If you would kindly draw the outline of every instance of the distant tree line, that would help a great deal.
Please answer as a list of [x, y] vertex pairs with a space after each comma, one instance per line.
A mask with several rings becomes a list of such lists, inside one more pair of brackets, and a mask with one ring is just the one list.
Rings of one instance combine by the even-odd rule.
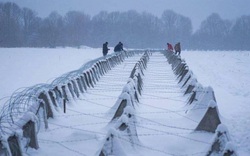
[[213, 13], [202, 22], [200, 27], [197, 31], [193, 32], [192, 27], [192, 23], [189, 18], [169, 10], [164, 11], [160, 18], [146, 12], [140, 13], [132, 10], [125, 12], [113, 12], [109, 13], [104, 11], [92, 17], [84, 13], [76, 11], [70, 11], [64, 17], [54, 11], [47, 18], [42, 18], [38, 17], [36, 12], [28, 8], [21, 8], [14, 3], [9, 2], [5, 3], [0, 3], [0, 47], [48, 47], [53, 48], [59, 46], [70, 46], [77, 47], [84, 45], [94, 47], [101, 47], [104, 42], [108, 41], [110, 46], [113, 46], [121, 40], [127, 48], [166, 48], [166, 42], [172, 43], [181, 42], [183, 48], [187, 49], [220, 50], [250, 50], [250, 15], [245, 15], [240, 17], [234, 21], [224, 20], [218, 14]]

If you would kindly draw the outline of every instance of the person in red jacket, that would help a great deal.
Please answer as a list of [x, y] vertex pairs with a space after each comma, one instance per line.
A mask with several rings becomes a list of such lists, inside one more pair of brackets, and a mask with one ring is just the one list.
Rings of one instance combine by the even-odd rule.
[[168, 49], [169, 51], [173, 51], [173, 46], [169, 43], [167, 43]]

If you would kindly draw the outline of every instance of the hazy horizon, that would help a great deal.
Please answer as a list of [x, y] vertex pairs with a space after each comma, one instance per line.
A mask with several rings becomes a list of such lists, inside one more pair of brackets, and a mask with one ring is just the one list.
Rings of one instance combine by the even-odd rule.
[[106, 11], [110, 12], [115, 11], [122, 11], [135, 10], [139, 12], [148, 12], [160, 17], [164, 10], [172, 10], [177, 13], [189, 17], [192, 21], [194, 31], [198, 29], [202, 21], [206, 19], [209, 15], [213, 13], [217, 13], [224, 19], [228, 19], [233, 20], [243, 15], [250, 15], [249, 7], [250, 5], [250, 0], [241, 0], [237, 1], [233, 0], [188, 0], [190, 1], [182, 0], [175, 1], [169, 0], [107, 0], [106, 1], [100, 0], [51, 0], [0, 0], [0, 2], [13, 2], [17, 4], [21, 7], [26, 7], [31, 9], [37, 12], [39, 17], [45, 17], [49, 15], [53, 11], [55, 11], [62, 15], [63, 15], [69, 11], [80, 11], [93, 16], [97, 14], [101, 11]]

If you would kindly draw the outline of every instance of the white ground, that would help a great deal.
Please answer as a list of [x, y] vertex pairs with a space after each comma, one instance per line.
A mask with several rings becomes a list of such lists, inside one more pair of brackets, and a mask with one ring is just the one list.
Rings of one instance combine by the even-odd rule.
[[196, 51], [183, 51], [182, 54], [190, 68], [194, 73], [197, 77], [198, 81], [205, 86], [209, 86], [213, 87], [217, 101], [221, 117], [228, 128], [233, 140], [238, 147], [238, 151], [239, 155], [249, 155], [250, 151], [250, 109], [250, 51], [208, 51], [204, 52]]
[[[166, 63], [166, 58], [159, 54], [155, 54], [151, 58], [146, 71], [145, 70], [144, 88], [140, 103], [136, 108], [138, 131], [139, 138], [141, 145], [136, 145], [136, 150], [125, 149], [127, 153], [137, 155], [163, 155], [176, 153], [179, 154], [192, 154], [206, 151], [211, 138], [211, 134], [188, 133], [194, 128], [198, 121], [193, 121], [183, 117], [182, 109], [187, 99], [183, 97], [171, 71], [170, 66]], [[81, 100], [77, 100], [68, 107], [66, 115], [60, 112], [57, 118], [49, 120], [49, 130], [41, 129], [39, 133], [39, 143], [40, 147], [38, 151], [28, 149], [28, 153], [32, 155], [53, 155], [59, 151], [65, 155], [93, 155], [101, 149], [103, 141], [108, 129], [107, 125], [113, 114], [106, 114], [115, 103], [124, 86], [135, 63], [141, 56], [136, 56], [125, 61], [125, 63], [118, 66], [105, 75], [97, 85], [82, 96]], [[250, 58], [250, 52], [239, 52], [213, 51], [209, 52], [189, 51], [183, 51], [182, 56], [196, 76], [199, 82], [204, 86], [210, 86], [214, 89], [222, 121], [228, 128], [234, 142], [238, 148], [238, 154], [244, 156], [250, 154], [250, 117], [249, 113], [250, 101], [250, 66], [249, 62]], [[80, 49], [67, 48], [49, 49], [19, 48], [13, 49], [0, 48], [0, 99], [2, 98], [0, 105], [10, 96], [12, 92], [19, 88], [31, 86], [40, 83], [49, 83], [57, 77], [69, 71], [77, 69], [86, 62], [101, 56], [101, 49], [92, 49], [88, 48]]]

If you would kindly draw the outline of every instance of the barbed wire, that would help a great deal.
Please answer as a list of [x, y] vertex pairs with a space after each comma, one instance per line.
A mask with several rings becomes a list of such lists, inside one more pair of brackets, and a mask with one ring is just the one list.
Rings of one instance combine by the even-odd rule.
[[108, 95], [104, 94], [100, 94], [89, 92], [86, 93], [88, 94], [95, 95], [107, 97], [113, 98], [117, 98], [117, 96]]
[[[211, 143], [200, 140], [194, 139], [184, 136], [182, 136], [177, 133], [172, 133], [156, 129], [146, 127], [138, 125], [137, 126], [137, 127], [144, 128], [145, 129], [154, 131], [164, 133], [170, 135], [176, 136], [181, 138], [186, 139], [188, 140], [197, 142], [209, 145], [213, 145]], [[184, 129], [183, 127], [183, 130], [187, 130], [189, 129]], [[174, 127], [177, 129], [180, 129], [176, 127]]]
[[[76, 127], [85, 126], [100, 125], [108, 124], [110, 122], [100, 122], [96, 123], [89, 123], [74, 125], [70, 125], [70, 127]], [[69, 128], [67, 127], [57, 127], [59, 128], [48, 129], [45, 131], [39, 133], [41, 133], [50, 132], [58, 130], [62, 130], [62, 128]]]
[[143, 91], [143, 95], [154, 97], [158, 99], [166, 99], [174, 101], [182, 102], [186, 102], [185, 101], [171, 98], [169, 97], [164, 97], [157, 95], [156, 95], [145, 93]]
[[177, 129], [183, 130], [194, 131], [194, 129], [187, 128], [174, 126], [170, 125], [168, 125], [161, 123], [155, 121], [144, 117], [138, 116], [140, 115], [134, 115], [138, 118], [140, 118], [144, 120], [148, 121], [152, 123], [155, 123], [157, 125], [163, 126], [168, 128]]
[[77, 155], [87, 156], [87, 155], [83, 153], [76, 150], [70, 148], [65, 145], [64, 145], [60, 142], [50, 140], [44, 139], [37, 139], [42, 143], [47, 143], [45, 142], [50, 143], [57, 144], [72, 152], [79, 154]]
[[131, 144], [135, 145], [137, 146], [148, 150], [157, 152], [165, 154], [172, 156], [192, 156], [200, 154], [204, 154], [208, 152], [199, 152], [191, 154], [187, 154], [183, 155], [170, 153], [165, 151], [161, 150], [151, 147], [147, 146], [134, 142], [133, 142], [130, 140], [128, 140], [124, 138], [118, 136], [114, 136], [117, 138], [123, 141], [128, 142]]
[[105, 136], [106, 136], [106, 133], [102, 133], [100, 132], [87, 130], [73, 127], [69, 126], [67, 126], [63, 125], [50, 122], [48, 122], [52, 125], [59, 126], [65, 128], [71, 129], [74, 130], [81, 131], [89, 133], [98, 134]]
[[185, 118], [193, 122], [198, 123], [199, 123], [199, 122], [184, 115], [182, 115], [177, 112], [164, 108], [154, 106], [143, 103], [140, 102], [141, 105], [143, 105], [157, 109], [165, 110], [173, 113], [177, 115]]
[[[160, 130], [143, 126], [142, 127], [142, 123], [136, 122], [137, 126], [143, 129], [153, 131], [158, 133], [140, 133], [136, 135], [138, 136], [164, 135], [170, 135], [197, 142], [205, 144], [212, 145], [209, 143], [204, 141], [191, 138], [180, 135], [183, 134], [190, 134], [189, 130], [190, 131], [194, 131], [194, 129], [187, 128], [175, 126], [167, 125], [145, 118], [144, 118], [137, 114], [135, 116], [142, 119], [150, 122], [156, 125], [165, 127], [173, 129], [188, 131], [187, 133], [173, 133], [162, 130]], [[100, 125], [110, 123], [108, 122], [94, 122], [75, 125], [69, 125], [67, 126], [50, 122], [48, 123], [52, 125], [59, 127], [57, 128], [51, 129], [45, 132], [51, 131], [55, 131], [64, 128], [95, 134], [98, 134], [102, 136], [106, 136], [106, 133], [78, 128], [77, 127], [81, 126]], [[94, 95], [100, 96], [104, 96], [107, 98], [80, 98], [77, 100], [85, 101], [92, 104], [111, 109], [114, 109], [109, 106], [92, 101], [95, 100], [99, 100], [118, 99], [115, 97], [102, 94], [97, 94], [89, 92], [84, 93]], [[13, 95], [19, 97], [23, 97], [18, 100], [13, 102], [18, 102], [22, 104], [26, 104], [34, 98], [32, 95], [35, 91], [40, 91], [40, 89], [43, 89], [47, 86], [34, 87], [39, 90], [33, 90], [32, 91], [28, 89], [24, 91], [25, 95], [22, 96], [18, 93]], [[67, 108], [67, 110], [74, 112], [79, 114], [63, 115], [56, 117], [70, 117], [83, 115], [105, 120], [110, 120], [110, 118], [103, 117], [108, 113], [86, 113]], [[92, 138], [84, 139], [69, 140], [59, 141], [55, 141], [40, 139], [38, 140], [42, 140], [45, 142], [49, 142], [58, 144], [63, 147], [67, 149], [80, 155], [85, 155], [85, 154], [70, 148], [61, 143], [80, 142], [92, 140], [97, 138], [95, 137]], [[143, 103], [139, 103], [142, 105], [162, 110], [161, 114], [162, 113], [173, 113], [188, 119], [193, 122], [198, 123], [198, 122], [179, 113], [186, 110], [178, 110], [174, 111], [164, 108], [154, 106]], [[154, 90], [164, 89], [169, 90], [179, 87], [176, 85], [166, 85], [166, 88], [159, 88], [163, 85], [156, 85], [153, 87], [154, 83], [150, 86], [143, 86], [147, 89]], [[101, 91], [121, 91], [122, 88], [116, 87], [107, 87], [105, 90], [98, 86], [98, 87], [94, 89], [90, 88], [89, 90], [92, 91], [92, 90], [96, 92]], [[164, 97], [157, 95], [150, 94], [146, 94], [143, 91], [143, 95], [153, 97], [156, 99], [166, 99], [181, 102], [185, 102], [185, 101], [174, 99], [178, 97]], [[69, 79], [69, 77], [75, 74], [80, 71], [73, 71], [66, 74], [53, 82], [58, 83]], [[170, 82], [170, 74], [168, 75], [159, 74], [159, 78], [153, 78], [152, 81], [159, 82], [163, 80]], [[172, 154], [167, 152], [142, 145], [138, 144], [138, 146], [145, 148], [165, 154], [171, 155], [175, 155], [177, 154]], [[159, 113], [155, 112], [141, 112], [138, 114], [152, 114]], [[109, 73], [110, 74], [104, 78], [112, 78], [117, 75]], [[167, 94], [170, 93], [182, 93], [181, 91], [169, 92], [162, 92]], [[100, 83], [100, 85], [109, 85], [105, 81]], [[123, 65], [123, 68], [129, 64], [133, 63], [127, 63]], [[148, 98], [142, 97], [142, 99], [150, 99]], [[115, 86], [123, 86], [119, 84]], [[112, 72], [119, 71], [118, 69]], [[22, 110], [21, 109], [16, 111], [18, 112]], [[144, 125], [151, 125], [149, 124], [143, 124]], [[198, 152], [201, 153], [207, 153], [205, 152]], [[158, 61], [157, 64], [161, 64]], [[158, 93], [155, 90], [154, 93]], [[183, 155], [177, 155], [179, 156], [185, 156]], [[9, 109], [8, 107], [4, 109]], [[121, 136], [126, 136], [125, 134]], [[27, 107], [26, 105], [22, 106]], [[118, 75], [123, 76], [125, 75]], [[130, 140], [125, 140], [128, 141]]]
[[106, 118], [102, 116], [103, 117], [97, 116], [95, 115], [97, 114], [92, 114], [80, 112], [75, 110], [69, 109], [67, 110], [72, 111], [78, 113], [80, 114], [78, 115], [84, 115], [93, 117], [98, 118], [105, 120], [111, 120], [108, 118]]
[[105, 104], [102, 104], [95, 102], [85, 99], [81, 99], [81, 97], [79, 100], [85, 101], [89, 103], [93, 104], [104, 107], [108, 108], [112, 108], [112, 107], [104, 105]]

